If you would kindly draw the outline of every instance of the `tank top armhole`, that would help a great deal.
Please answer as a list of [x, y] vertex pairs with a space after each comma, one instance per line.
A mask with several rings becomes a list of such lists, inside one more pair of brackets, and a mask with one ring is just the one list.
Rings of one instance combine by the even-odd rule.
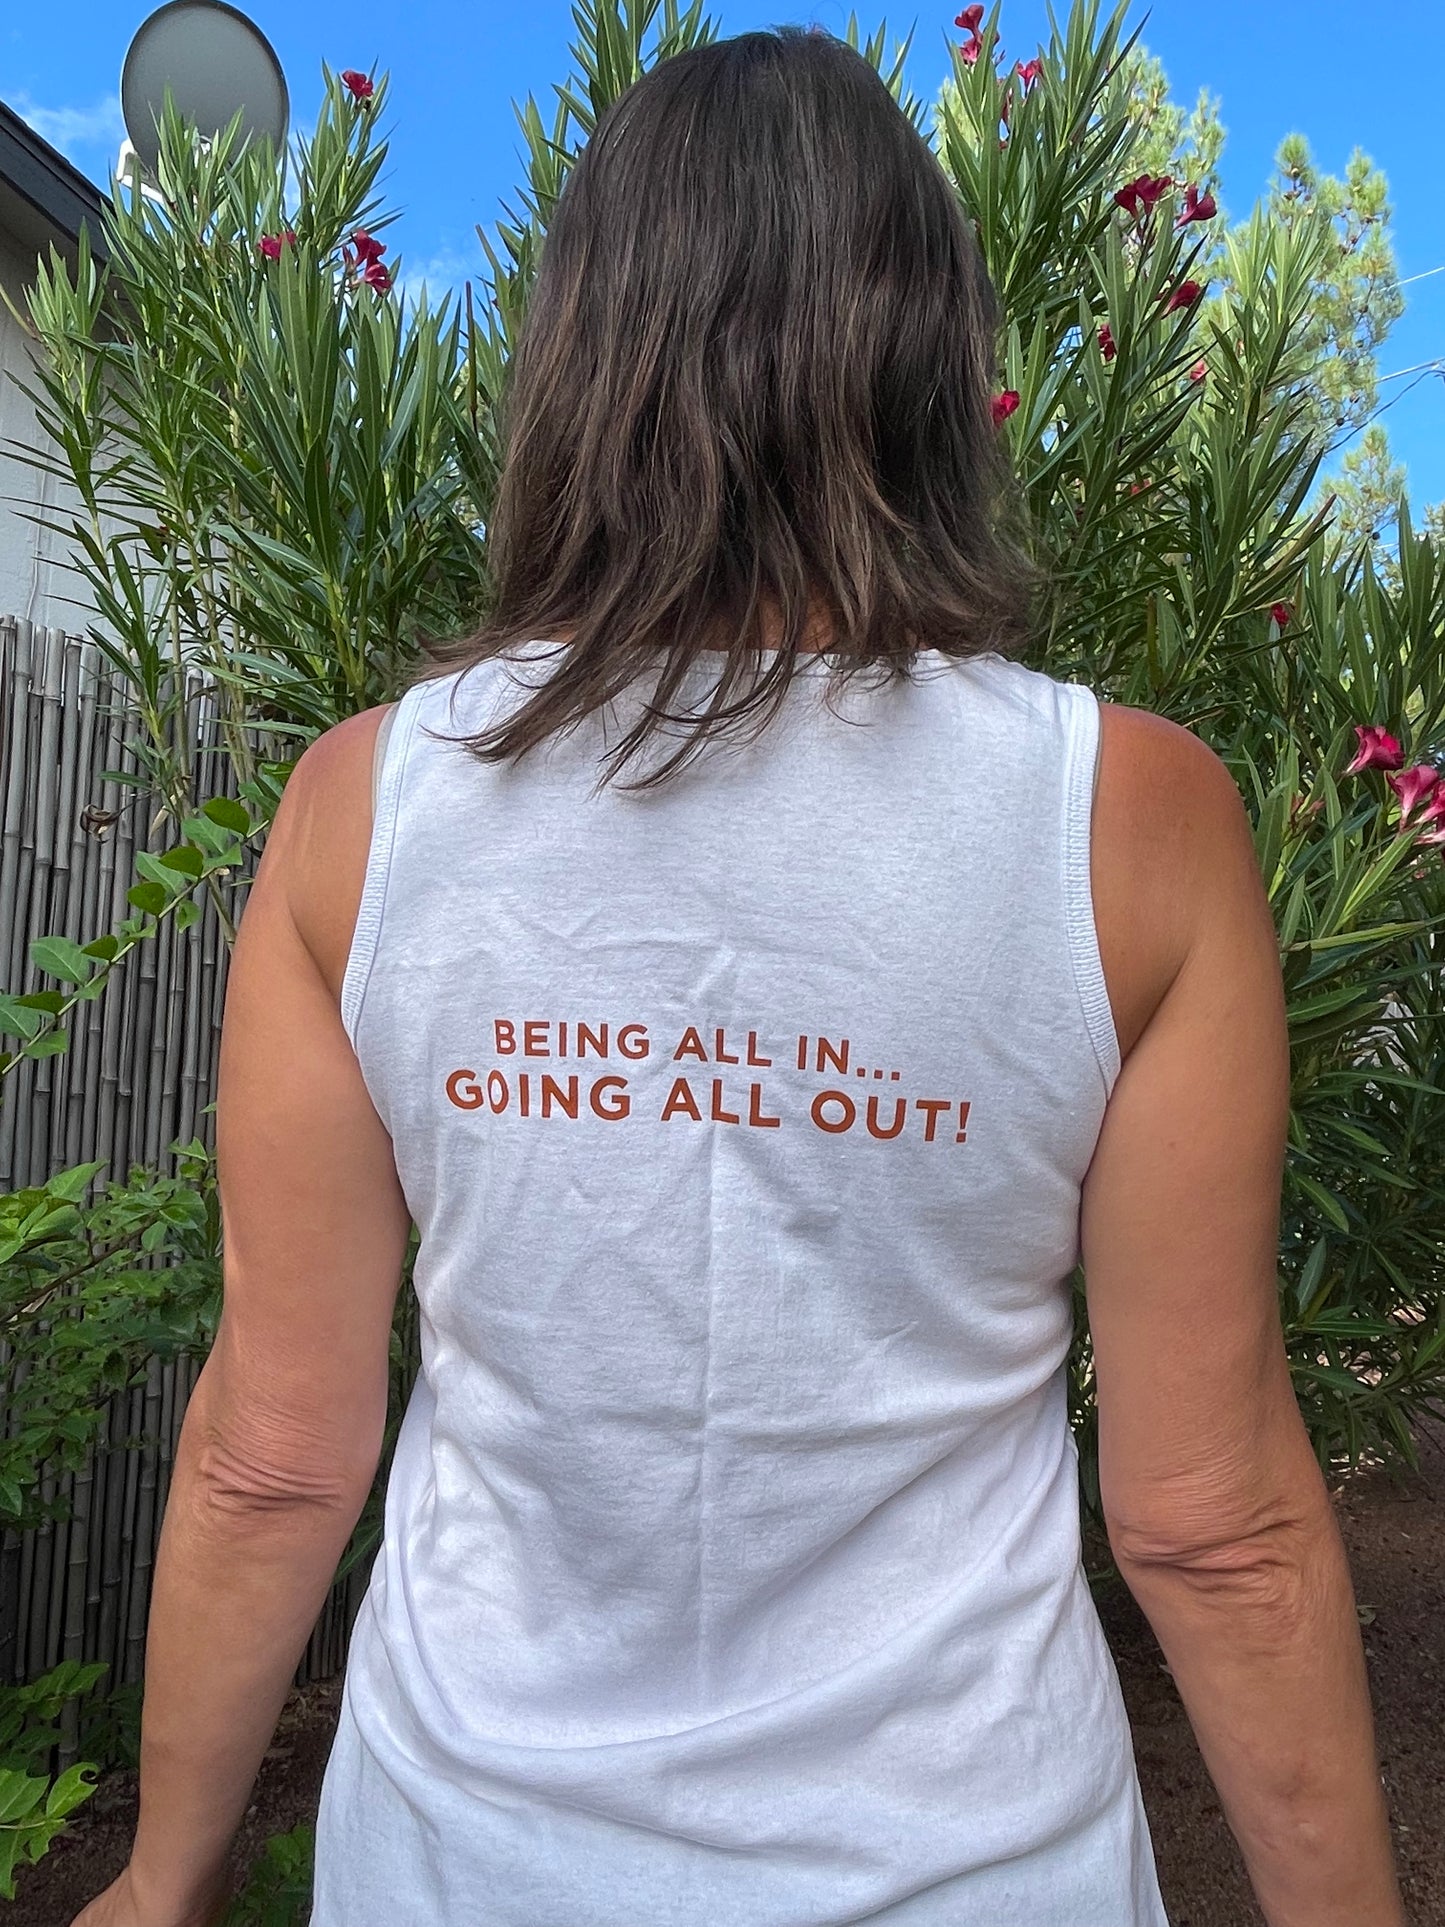
[[341, 988], [340, 1011], [343, 1029], [355, 1050], [361, 1009], [377, 946], [391, 865], [401, 785], [414, 731], [417, 708], [427, 685], [420, 684], [404, 693], [381, 725], [386, 740], [378, 746], [380, 765], [374, 774], [372, 826], [362, 892]]
[[1092, 809], [1102, 730], [1099, 700], [1087, 684], [1068, 684], [1066, 814], [1064, 844], [1065, 910], [1075, 985], [1108, 1101], [1121, 1068], [1118, 1040], [1102, 965], [1092, 898], [1091, 873]]

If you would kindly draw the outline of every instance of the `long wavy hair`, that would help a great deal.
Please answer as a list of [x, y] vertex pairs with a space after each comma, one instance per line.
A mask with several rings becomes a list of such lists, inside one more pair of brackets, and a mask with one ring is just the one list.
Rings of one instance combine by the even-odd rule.
[[[1038, 576], [1025, 549], [1018, 492], [991, 413], [999, 310], [967, 213], [930, 147], [863, 56], [826, 32], [787, 26], [695, 47], [659, 63], [608, 108], [569, 175], [552, 215], [502, 401], [504, 462], [487, 534], [493, 604], [475, 634], [429, 646], [421, 681], [542, 641], [555, 665], [522, 704], [465, 743], [482, 761], [510, 760], [607, 706], [643, 676], [651, 694], [602, 765], [612, 781], [664, 724], [683, 724], [679, 748], [629, 789], [651, 788], [692, 758], [709, 736], [759, 731], [779, 710], [810, 636], [828, 641], [829, 694], [865, 668], [888, 680], [909, 675], [921, 648], [961, 657], [1026, 648]], [[704, 704], [671, 710], [702, 650], [724, 652]]]

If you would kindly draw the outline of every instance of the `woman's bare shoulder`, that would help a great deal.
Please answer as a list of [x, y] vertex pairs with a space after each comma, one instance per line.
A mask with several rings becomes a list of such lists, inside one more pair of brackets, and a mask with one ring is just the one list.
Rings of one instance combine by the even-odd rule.
[[308, 746], [288, 778], [267, 845], [267, 859], [277, 885], [283, 888], [295, 926], [338, 1002], [364, 883], [372, 826], [372, 776], [378, 733], [395, 705], [379, 705], [353, 715], [323, 732]]
[[1100, 701], [1101, 736], [1092, 830], [1092, 876], [1096, 929], [1122, 1057], [1128, 1055], [1191, 950], [1203, 916], [1227, 894], [1260, 889], [1251, 826], [1237, 785], [1223, 759], [1192, 731], [1149, 710]]

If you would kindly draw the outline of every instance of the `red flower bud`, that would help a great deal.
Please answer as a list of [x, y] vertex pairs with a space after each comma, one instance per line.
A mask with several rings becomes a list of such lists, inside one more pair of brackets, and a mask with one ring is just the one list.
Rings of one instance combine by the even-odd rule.
[[970, 4], [956, 17], [954, 25], [965, 32], [976, 35], [983, 18], [985, 7], [981, 4]]
[[1007, 390], [993, 397], [991, 404], [992, 419], [995, 427], [1000, 425], [1019, 407], [1020, 397], [1016, 391]]
[[1108, 322], [1101, 322], [1096, 333], [1100, 350], [1105, 362], [1113, 359], [1117, 352], [1117, 347]]
[[1040, 77], [1042, 70], [1042, 61], [1037, 57], [1026, 62], [1019, 63], [1016, 69], [1025, 91]]
[[343, 70], [340, 75], [340, 79], [358, 103], [371, 99], [375, 91], [374, 84], [367, 74], [354, 70]]
[[1167, 313], [1192, 306], [1204, 292], [1204, 285], [1191, 280], [1185, 280], [1170, 294], [1164, 303], [1163, 311]]
[[1206, 192], [1201, 196], [1194, 185], [1188, 185], [1185, 191], [1185, 207], [1175, 224], [1179, 228], [1192, 222], [1212, 220], [1217, 212], [1216, 200], [1212, 193]]
[[1151, 208], [1173, 184], [1172, 178], [1167, 176], [1151, 177], [1146, 174], [1138, 177], [1116, 192], [1113, 197], [1115, 203], [1135, 217]]
[[[1206, 378], [1208, 371], [1206, 360], [1201, 358], [1189, 369], [1189, 379], [1194, 383], [1202, 383]], [[1280, 607], [1284, 605], [1274, 605]]]
[[1292, 619], [1293, 613], [1292, 607], [1288, 602], [1280, 601], [1271, 605], [1269, 613], [1272, 620], [1282, 632], [1287, 627]]

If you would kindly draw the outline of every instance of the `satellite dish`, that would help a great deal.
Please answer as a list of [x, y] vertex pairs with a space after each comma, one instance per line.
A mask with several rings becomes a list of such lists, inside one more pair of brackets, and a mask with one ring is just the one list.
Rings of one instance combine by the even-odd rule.
[[121, 106], [131, 148], [143, 169], [153, 175], [158, 159], [157, 125], [168, 89], [178, 111], [206, 137], [226, 128], [238, 111], [242, 114], [242, 135], [269, 138], [279, 153], [284, 144], [289, 120], [289, 99], [281, 64], [267, 39], [242, 12], [221, 0], [171, 0], [144, 19], [125, 54], [120, 83]]

